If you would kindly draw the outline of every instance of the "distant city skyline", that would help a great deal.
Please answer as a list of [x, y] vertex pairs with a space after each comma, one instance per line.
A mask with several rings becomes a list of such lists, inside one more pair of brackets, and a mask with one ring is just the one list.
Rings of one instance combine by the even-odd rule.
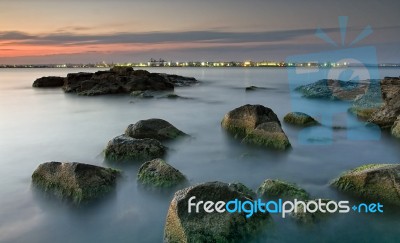
[[19, 1], [3, 0], [0, 4], [0, 64], [86, 63], [94, 63], [101, 60], [109, 63], [138, 62], [160, 57], [169, 60], [179, 61], [262, 60], [285, 60], [287, 56], [293, 55], [335, 50], [342, 47], [331, 46], [314, 35], [317, 28], [321, 28], [335, 41], [340, 42], [340, 32], [337, 20], [338, 16], [348, 16], [348, 31], [346, 37], [347, 46], [369, 24], [374, 32], [355, 46], [371, 45], [376, 47], [379, 63], [400, 63], [400, 17], [398, 13], [400, 2], [395, 0], [377, 1], [372, 0], [336, 1], [297, 0], [275, 1], [251, 0], [247, 1], [229, 0], [170, 0], [166, 1], [126, 0], [109, 1], [99, 0], [64, 1], [60, 0], [23, 0]]

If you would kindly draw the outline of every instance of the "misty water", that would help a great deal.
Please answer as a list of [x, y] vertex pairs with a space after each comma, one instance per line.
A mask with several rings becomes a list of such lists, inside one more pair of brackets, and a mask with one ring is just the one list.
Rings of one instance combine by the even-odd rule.
[[[192, 137], [188, 139], [167, 143], [169, 149], [165, 160], [185, 174], [192, 184], [209, 181], [241, 182], [254, 190], [267, 178], [288, 180], [304, 188], [315, 198], [328, 198], [336, 200], [349, 200], [355, 203], [360, 201], [338, 192], [329, 186], [329, 182], [344, 171], [368, 163], [398, 163], [400, 156], [400, 142], [384, 131], [381, 135], [373, 128], [366, 128], [363, 123], [346, 113], [349, 103], [305, 99], [290, 91], [287, 69], [231, 68], [181, 68], [149, 69], [153, 72], [165, 72], [194, 77], [201, 81], [199, 85], [176, 89], [175, 93], [188, 99], [136, 99], [128, 95], [115, 95], [92, 97], [84, 97], [65, 93], [60, 89], [35, 89], [31, 87], [33, 80], [43, 76], [64, 76], [70, 72], [97, 70], [59, 69], [0, 69], [0, 132], [1, 136], [0, 153], [0, 242], [161, 242], [168, 206], [174, 193], [164, 194], [144, 190], [138, 186], [136, 179], [139, 163], [121, 166], [104, 161], [102, 151], [110, 139], [123, 133], [128, 125], [142, 119], [155, 118], [165, 119]], [[305, 112], [311, 107], [323, 114], [335, 110], [342, 110], [317, 131], [309, 133], [323, 136], [314, 140], [310, 138], [307, 143], [299, 139], [301, 129], [281, 123], [294, 148], [286, 152], [277, 152], [244, 145], [225, 133], [219, 125], [225, 113], [244, 104], [260, 104], [272, 108], [281, 120], [287, 112], [304, 107]], [[289, 218], [283, 219], [274, 215], [275, 226], [256, 239], [261, 242], [268, 240], [274, 242], [335, 242], [339, 241], [388, 242], [399, 240], [400, 214], [394, 209], [385, 206], [385, 214], [359, 214], [353, 213], [330, 216], [315, 226], [302, 227]], [[39, 164], [48, 161], [74, 161], [103, 166], [113, 166], [124, 170], [114, 193], [95, 203], [78, 208], [38, 192], [31, 185], [31, 174]], [[400, 76], [400, 69], [380, 69], [380, 76]], [[347, 135], [353, 131], [360, 132], [366, 136], [361, 139], [352, 139]], [[250, 92], [245, 92], [245, 87], [253, 85], [266, 88]], [[332, 129], [333, 124], [342, 129]], [[304, 82], [318, 81], [313, 78]]]

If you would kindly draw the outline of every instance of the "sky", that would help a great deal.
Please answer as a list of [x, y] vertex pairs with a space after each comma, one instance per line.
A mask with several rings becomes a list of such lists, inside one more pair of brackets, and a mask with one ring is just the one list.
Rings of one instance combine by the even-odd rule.
[[[172, 61], [203, 61], [284, 60], [293, 55], [307, 55], [312, 53], [327, 52], [366, 46], [374, 46], [379, 63], [400, 63], [400, 1], [396, 0], [336, 0], [332, 1], [318, 0], [282, 0], [278, 1], [268, 0], [109, 0], [0, 0], [0, 64], [92, 63], [101, 62], [145, 62], [152, 58], [161, 58]], [[338, 20], [339, 16], [348, 16], [346, 37], [342, 46]], [[355, 44], [348, 46], [367, 26], [371, 26], [372, 33]], [[330, 44], [315, 35], [317, 29], [323, 30], [337, 45]]]

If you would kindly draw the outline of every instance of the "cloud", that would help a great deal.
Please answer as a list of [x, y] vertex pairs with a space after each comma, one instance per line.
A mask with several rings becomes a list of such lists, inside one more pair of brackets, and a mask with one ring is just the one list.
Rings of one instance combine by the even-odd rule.
[[[235, 43], [264, 42], [272, 42], [292, 40], [297, 38], [314, 34], [315, 29], [301, 29], [297, 30], [270, 31], [254, 32], [227, 32], [214, 30], [210, 31], [197, 31], [175, 32], [159, 32], [137, 33], [128, 33], [128, 32], [109, 34], [96, 34], [88, 35], [73, 33], [53, 33], [37, 35], [14, 31], [4, 32], [0, 32], [0, 41], [11, 43], [15, 41], [19, 44], [40, 45], [76, 45], [99, 44], [151, 44], [162, 43], [185, 42], [228, 43], [226, 44]], [[327, 33], [337, 31], [335, 28], [325, 29]], [[85, 27], [74, 27], [69, 29], [81, 29]]]

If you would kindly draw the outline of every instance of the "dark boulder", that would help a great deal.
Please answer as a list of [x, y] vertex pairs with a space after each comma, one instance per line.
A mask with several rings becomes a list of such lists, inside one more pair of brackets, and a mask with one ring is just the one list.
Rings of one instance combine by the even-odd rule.
[[32, 86], [35, 87], [39, 88], [54, 87], [62, 87], [64, 84], [65, 79], [64, 77], [60, 77], [50, 76], [48, 77], [43, 77], [36, 80], [34, 82]]
[[55, 195], [61, 198], [70, 200], [74, 203], [78, 204], [82, 202], [86, 202], [96, 198], [98, 198], [111, 191], [115, 186], [117, 177], [120, 173], [119, 171], [109, 168], [105, 168], [88, 164], [76, 163], [47, 162], [39, 165], [32, 175], [32, 181], [34, 185], [45, 190], [45, 191]]
[[161, 159], [155, 159], [144, 163], [140, 168], [138, 172], [138, 180], [141, 184], [149, 187], [158, 188], [171, 188], [183, 183], [186, 182], [186, 178], [181, 172], [170, 165]]
[[125, 135], [134, 138], [142, 139], [143, 138], [150, 138], [160, 140], [164, 140], [173, 139], [187, 135], [181, 131], [167, 121], [160, 119], [152, 118], [154, 119], [141, 120], [134, 124], [130, 124], [125, 131]]
[[275, 149], [284, 150], [291, 146], [287, 137], [281, 127], [281, 123], [275, 113], [269, 108], [259, 105], [244, 105], [229, 112], [225, 115], [221, 123], [223, 128], [236, 137], [242, 138], [244, 143], [259, 145]]
[[166, 147], [161, 144], [158, 140], [146, 138], [144, 139], [137, 139], [123, 135], [120, 135], [110, 140], [104, 152], [106, 159], [113, 161], [119, 161], [138, 160], [142, 161], [147, 160], [163, 157], [166, 151]]

